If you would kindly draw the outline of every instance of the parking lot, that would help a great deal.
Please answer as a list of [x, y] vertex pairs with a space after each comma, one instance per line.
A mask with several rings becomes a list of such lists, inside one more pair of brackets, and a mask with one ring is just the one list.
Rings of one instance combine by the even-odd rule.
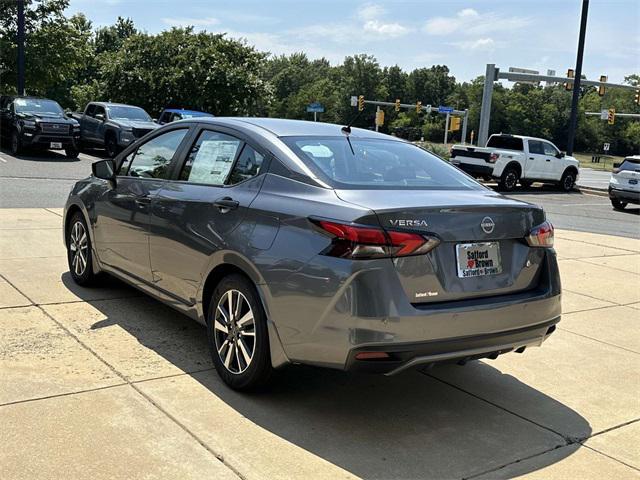
[[2, 152], [0, 166], [0, 346], [0, 462], [3, 478], [327, 478], [508, 478], [526, 474], [532, 478], [640, 478], [640, 387], [637, 374], [640, 367], [640, 331], [637, 324], [640, 307], [640, 236], [637, 210], [613, 212], [606, 197], [531, 189], [514, 196], [544, 205], [557, 228], [556, 243], [563, 284], [563, 320], [544, 347], [461, 366], [447, 366], [390, 377], [360, 375], [303, 367], [290, 367], [279, 373], [274, 387], [260, 394], [238, 394], [224, 386], [211, 366], [203, 327], [117, 281], [107, 279], [99, 288], [85, 289], [72, 283], [67, 268], [61, 229], [61, 208], [71, 183], [88, 174], [93, 157], [83, 153], [76, 162], [52, 155], [15, 158]]

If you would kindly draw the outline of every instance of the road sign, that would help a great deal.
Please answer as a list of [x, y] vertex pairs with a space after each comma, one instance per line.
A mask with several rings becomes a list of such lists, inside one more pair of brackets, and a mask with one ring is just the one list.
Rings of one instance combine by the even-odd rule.
[[600, 116], [601, 120], [607, 120], [608, 118], [608, 109], [602, 109], [600, 113]]
[[604, 143], [603, 147], [603, 151], [606, 152], [608, 152], [610, 148], [610, 143]]
[[306, 111], [310, 113], [322, 113], [325, 111], [324, 107], [321, 103], [317, 102], [315, 102], [310, 104], [306, 107]]
[[384, 111], [382, 110], [377, 110], [376, 113], [375, 122], [376, 126], [378, 126], [379, 127], [384, 125]]
[[432, 112], [432, 107], [429, 103], [426, 107], [426, 113], [429, 114]]
[[352, 107], [356, 107], [358, 104], [358, 97], [356, 96], [351, 96], [350, 101], [351, 101], [351, 105]]
[[453, 107], [447, 106], [439, 106], [438, 108], [438, 112], [441, 113], [452, 113], [454, 109]]

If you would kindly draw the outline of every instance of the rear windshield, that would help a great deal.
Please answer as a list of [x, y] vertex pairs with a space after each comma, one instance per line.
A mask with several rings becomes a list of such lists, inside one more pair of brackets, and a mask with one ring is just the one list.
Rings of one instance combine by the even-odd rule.
[[640, 171], [640, 159], [630, 158], [626, 158], [620, 166], [618, 170], [639, 171]]
[[484, 188], [468, 176], [438, 157], [412, 144], [394, 140], [366, 139], [345, 136], [321, 137], [287, 137], [281, 138], [315, 174], [335, 188], [356, 189], [450, 189], [468, 190]]
[[151, 117], [142, 109], [138, 107], [128, 106], [108, 106], [107, 109], [109, 113], [109, 118], [112, 119], [132, 120], [143, 121], [151, 121]]
[[523, 151], [523, 142], [521, 138], [506, 136], [494, 136], [496, 135], [490, 137], [487, 143], [486, 147], [492, 147], [498, 149], [503, 149], [512, 150]]

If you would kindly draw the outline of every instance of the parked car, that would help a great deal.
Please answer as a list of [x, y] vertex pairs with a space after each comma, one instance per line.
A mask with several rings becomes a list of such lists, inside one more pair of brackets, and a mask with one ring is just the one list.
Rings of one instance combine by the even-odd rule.
[[93, 146], [104, 147], [109, 157], [114, 157], [124, 148], [151, 131], [158, 127], [146, 111], [139, 107], [122, 104], [102, 102], [90, 102], [82, 113], [76, 113], [72, 115], [80, 124], [80, 137], [82, 146]]
[[571, 191], [574, 187], [579, 175], [579, 161], [573, 157], [565, 155], [553, 143], [540, 138], [503, 134], [490, 135], [485, 148], [481, 147], [465, 145], [454, 145], [451, 150], [451, 163], [473, 176], [487, 180], [497, 180], [501, 189], [507, 191], [513, 191], [516, 187], [518, 182], [526, 188], [534, 182], [551, 183], [558, 185], [560, 189], [567, 192]]
[[610, 201], [615, 210], [623, 210], [629, 203], [640, 204], [640, 154], [634, 156], [626, 157], [622, 163], [614, 165], [608, 189]]
[[0, 131], [3, 140], [9, 140], [12, 154], [17, 155], [21, 153], [23, 149], [31, 147], [41, 149], [64, 150], [67, 157], [76, 158], [79, 153], [77, 145], [80, 134], [80, 128], [78, 122], [68, 117], [58, 103], [49, 99], [24, 96], [1, 96], [0, 101]]
[[175, 121], [179, 120], [195, 118], [200, 117], [213, 117], [215, 116], [209, 113], [191, 110], [179, 109], [165, 109], [163, 111], [158, 119], [158, 124], [163, 125]]
[[93, 175], [75, 184], [64, 209], [64, 239], [71, 276], [79, 285], [90, 285], [100, 272], [109, 272], [206, 325], [213, 362], [221, 378], [234, 389], [247, 389], [266, 383], [274, 369], [289, 363], [309, 364], [345, 370], [377, 372], [392, 375], [413, 367], [440, 362], [463, 362], [541, 345], [560, 319], [560, 282], [551, 226], [540, 207], [502, 196], [480, 184], [445, 161], [408, 142], [372, 131], [304, 121], [250, 118], [200, 118], [167, 124], [129, 147], [114, 159], [93, 163]]

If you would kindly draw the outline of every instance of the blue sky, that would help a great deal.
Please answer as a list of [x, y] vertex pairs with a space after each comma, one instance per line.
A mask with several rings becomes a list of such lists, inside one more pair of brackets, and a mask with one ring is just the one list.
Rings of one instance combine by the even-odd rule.
[[[366, 53], [374, 55], [383, 66], [397, 64], [406, 69], [445, 63], [458, 80], [468, 80], [484, 73], [486, 63], [493, 63], [505, 70], [510, 66], [535, 69], [543, 73], [552, 68], [560, 76], [575, 64], [581, 0], [425, 0], [421, 1], [385, 0], [368, 2], [325, 0], [262, 0], [239, 0], [223, 2], [210, 0], [72, 0], [67, 13], [83, 12], [97, 26], [112, 24], [118, 15], [132, 18], [138, 28], [154, 33], [175, 26], [192, 25], [199, 30], [228, 33], [230, 37], [243, 38], [259, 49], [277, 54], [305, 51], [311, 58], [325, 57], [335, 64], [348, 55]], [[583, 69], [588, 78], [596, 79], [602, 74], [608, 74], [609, 81], [620, 82], [626, 74], [640, 73], [640, 0], [591, 0]]]

